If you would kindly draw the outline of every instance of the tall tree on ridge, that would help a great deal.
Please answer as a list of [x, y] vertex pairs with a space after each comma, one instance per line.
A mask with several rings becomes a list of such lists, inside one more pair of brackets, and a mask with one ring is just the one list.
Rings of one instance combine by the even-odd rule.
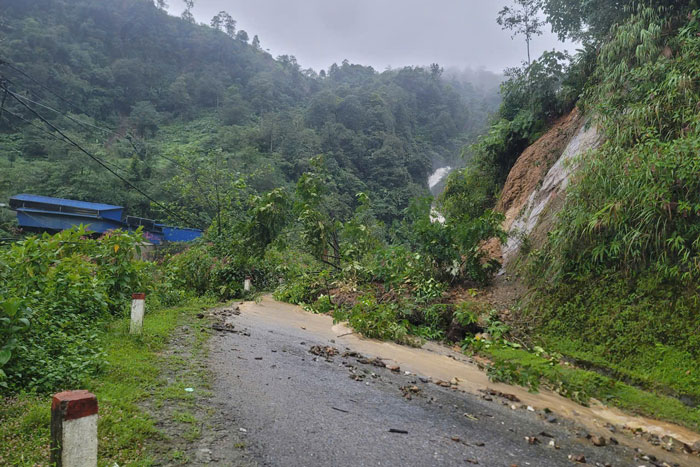
[[513, 0], [513, 6], [506, 6], [498, 13], [497, 22], [504, 29], [513, 31], [512, 39], [518, 35], [524, 35], [527, 47], [527, 61], [529, 67], [531, 64], [531, 59], [530, 46], [532, 38], [542, 34], [542, 27], [545, 23], [537, 16], [540, 12], [541, 6], [540, 0]]
[[183, 0], [186, 8], [181, 15], [181, 18], [188, 22], [193, 23], [195, 22], [195, 19], [191, 11], [193, 9], [194, 5], [194, 0]]

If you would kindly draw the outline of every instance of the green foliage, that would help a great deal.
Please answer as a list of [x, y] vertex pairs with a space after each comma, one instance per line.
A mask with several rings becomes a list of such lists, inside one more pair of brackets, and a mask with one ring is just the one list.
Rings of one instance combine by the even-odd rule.
[[[8, 39], [0, 45], [0, 56], [67, 100], [60, 98], [7, 66], [2, 66], [15, 91], [70, 115], [71, 119], [40, 111], [121, 175], [159, 201], [183, 212], [186, 222], [200, 228], [214, 224], [218, 236], [236, 224], [239, 204], [276, 188], [292, 188], [317, 155], [323, 154], [330, 174], [326, 187], [333, 198], [333, 212], [339, 220], [348, 220], [357, 205], [356, 193], [363, 192], [372, 198], [374, 217], [388, 224], [399, 218], [413, 197], [427, 194], [426, 181], [434, 161], [453, 161], [461, 145], [472, 138], [499, 101], [495, 87], [472, 87], [467, 81], [451, 79], [462, 88], [457, 91], [429, 68], [411, 67], [377, 73], [374, 69], [346, 62], [333, 65], [324, 78], [302, 70], [294, 57], [284, 55], [275, 59], [259, 48], [259, 39], [248, 45], [244, 32], [228, 34], [219, 29], [236, 21], [228, 16], [216, 20], [212, 28], [173, 17], [145, 0], [123, 0], [117, 4], [95, 0], [47, 0], [40, 5], [17, 0], [8, 0], [3, 11]], [[126, 206], [129, 214], [155, 218], [166, 216], [68, 144], [56, 141], [30, 113], [9, 98], [5, 108], [35, 123], [39, 129], [5, 113], [0, 125], [0, 137], [12, 144], [0, 144], [0, 167], [12, 184], [0, 183], [0, 199], [23, 191]], [[239, 189], [239, 174], [245, 174], [245, 189]], [[114, 135], [97, 128], [116, 128]]]
[[[698, 264], [700, 257], [700, 200], [696, 195], [700, 187], [697, 175], [700, 165], [696, 156], [700, 148], [700, 120], [696, 105], [700, 95], [698, 20], [697, 14], [670, 38], [662, 32], [667, 22], [652, 10], [643, 10], [617, 30], [615, 39], [606, 45], [601, 52], [594, 82], [587, 95], [588, 106], [595, 110], [608, 139], [601, 149], [582, 164], [580, 182], [571, 190], [553, 241], [558, 266], [563, 272], [575, 270], [586, 271], [604, 268], [632, 271], [648, 266], [654, 268], [664, 278], [692, 283], [700, 279]], [[667, 45], [677, 55], [667, 59], [661, 52]]]
[[[495, 237], [504, 239], [504, 234], [501, 228], [502, 215], [488, 210], [477, 218], [470, 218], [468, 213], [458, 212], [458, 216], [449, 216], [445, 222], [436, 222], [433, 218], [430, 199], [422, 199], [414, 202], [408, 212], [402, 228], [398, 233], [412, 249], [425, 257], [435, 277], [440, 280], [469, 280], [481, 283], [487, 282], [498, 266], [496, 263], [483, 261], [485, 254], [481, 248], [482, 242]], [[456, 212], [451, 208], [450, 214]]]
[[164, 275], [163, 279], [166, 290], [186, 293], [183, 297], [190, 296], [211, 296], [224, 300], [236, 297], [241, 298], [244, 294], [244, 280], [249, 277], [256, 290], [272, 290], [277, 284], [277, 276], [274, 266], [264, 259], [246, 255], [242, 252], [231, 250], [228, 255], [220, 256], [216, 253], [217, 248], [210, 244], [198, 243], [177, 254], [172, 255], [164, 259]]
[[[558, 34], [561, 40], [570, 39], [586, 43], [599, 42], [605, 39], [613, 25], [623, 23], [632, 13], [634, 9], [640, 2], [633, 0], [620, 0], [613, 2], [606, 0], [543, 0], [542, 5], [548, 21], [552, 27], [552, 31]], [[678, 2], [674, 0], [646, 0], [643, 5], [653, 7], [666, 7], [697, 8], [697, 3], [693, 0], [686, 2]]]
[[513, 5], [504, 7], [499, 13], [497, 18], [497, 22], [503, 29], [507, 29], [513, 31], [513, 36], [520, 35], [524, 35], [527, 47], [527, 62], [529, 66], [531, 61], [530, 50], [530, 44], [533, 37], [541, 35], [544, 23], [539, 17], [541, 4], [540, 0], [513, 0]]
[[697, 292], [700, 286], [700, 209], [699, 186], [700, 120], [696, 105], [700, 98], [700, 12], [684, 15], [674, 8], [635, 8], [625, 22], [612, 28], [610, 40], [601, 47], [594, 73], [585, 91], [585, 105], [607, 139], [601, 148], [581, 159], [576, 181], [570, 188], [553, 232], [543, 250], [530, 252], [527, 275], [536, 291], [527, 309], [528, 318], [537, 320], [538, 338], [552, 349], [575, 358], [582, 365], [604, 370], [636, 385], [659, 392], [699, 400], [698, 360], [698, 307]]
[[509, 384], [513, 384], [528, 387], [531, 392], [537, 392], [540, 384], [541, 373], [538, 372], [531, 367], [526, 365], [519, 365], [513, 362], [505, 361], [499, 361], [487, 367], [487, 374], [490, 380], [496, 382], [503, 382]]
[[393, 341], [414, 346], [417, 341], [409, 336], [409, 322], [402, 317], [398, 303], [379, 303], [374, 295], [365, 295], [359, 299], [357, 304], [348, 311], [336, 311], [333, 318], [337, 321], [348, 321], [351, 327], [367, 337]]
[[101, 324], [116, 316], [125, 314], [133, 292], [150, 292], [150, 270], [146, 264], [138, 260], [140, 234], [130, 234], [117, 231], [96, 239], [85, 238], [86, 232], [82, 227], [51, 236], [31, 237], [14, 244], [8, 249], [0, 251], [0, 302], [3, 306], [0, 350], [5, 361], [3, 369], [7, 379], [1, 384], [9, 391], [24, 389], [46, 391], [75, 383], [98, 369], [102, 361], [102, 350], [100, 344]]
[[466, 301], [458, 304], [455, 309], [453, 316], [453, 319], [459, 324], [464, 327], [468, 327], [478, 322], [478, 313], [475, 307], [473, 302]]
[[13, 353], [25, 351], [27, 348], [22, 345], [20, 337], [22, 332], [29, 328], [30, 324], [31, 311], [25, 307], [21, 300], [15, 298], [0, 302], [0, 387], [7, 388], [6, 378], [8, 376], [2, 368], [9, 362], [13, 355]]

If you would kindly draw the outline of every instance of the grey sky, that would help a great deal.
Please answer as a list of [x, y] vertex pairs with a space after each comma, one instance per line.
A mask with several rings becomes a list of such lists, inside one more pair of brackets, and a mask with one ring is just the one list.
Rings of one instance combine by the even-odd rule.
[[[264, 49], [269, 49], [274, 56], [285, 54], [295, 55], [303, 68], [312, 67], [318, 71], [346, 58], [352, 62], [372, 66], [381, 71], [388, 66], [425, 65], [436, 62], [445, 67], [484, 67], [492, 71], [500, 71], [507, 67], [518, 65], [527, 56], [523, 39], [518, 37], [511, 41], [510, 31], [502, 31], [495, 21], [498, 11], [511, 0], [195, 0], [194, 14], [198, 22], [207, 22], [221, 10], [228, 11], [238, 23], [238, 28], [246, 30], [251, 38], [257, 33]], [[537, 57], [543, 51], [553, 48], [573, 50], [573, 45], [560, 43], [546, 26], [546, 33], [533, 40], [533, 57]], [[184, 9], [183, 0], [168, 0], [170, 12], [179, 15]]]

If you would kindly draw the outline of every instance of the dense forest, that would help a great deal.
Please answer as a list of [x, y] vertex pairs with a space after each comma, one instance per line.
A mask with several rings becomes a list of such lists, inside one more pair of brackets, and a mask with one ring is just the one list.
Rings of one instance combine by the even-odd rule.
[[[39, 118], [45, 118], [72, 137], [121, 176], [162, 203], [187, 211], [191, 226], [206, 228], [217, 213], [208, 203], [192, 203], [194, 198], [204, 199], [213, 180], [191, 173], [192, 166], [204, 164], [245, 179], [249, 194], [291, 185], [309, 168], [309, 159], [321, 155], [331, 175], [338, 216], [347, 218], [355, 206], [355, 193], [371, 193], [375, 214], [388, 224], [399, 217], [411, 198], [427, 194], [426, 180], [435, 165], [458, 160], [463, 145], [475, 137], [499, 102], [497, 86], [473, 86], [457, 73], [443, 78], [440, 66], [406, 68], [378, 73], [373, 68], [344, 62], [318, 72], [303, 69], [293, 56], [272, 57], [260, 47], [260, 38], [235, 29], [235, 20], [226, 13], [215, 17], [211, 25], [196, 25], [191, 18], [174, 18], [147, 0], [100, 1], [96, 0], [27, 2], [11, 0], [4, 3], [0, 53], [3, 77], [26, 106], [11, 98], [5, 100], [0, 130], [1, 198], [24, 192], [124, 205], [135, 215], [167, 217], [151, 202], [66, 142]], [[201, 186], [195, 194], [183, 179]], [[176, 187], [163, 182], [181, 177]], [[484, 71], [494, 84], [499, 77]]]
[[[575, 55], [552, 50], [505, 71], [503, 78], [484, 71], [442, 69], [438, 64], [382, 71], [345, 61], [322, 71], [304, 70], [292, 56], [271, 57], [260, 45], [262, 39], [236, 29], [234, 18], [222, 13], [208, 25], [196, 25], [188, 11], [178, 19], [147, 0], [6, 0], [0, 28], [0, 72], [5, 81], [0, 132], [0, 199], [21, 191], [124, 205], [130, 212], [206, 229], [203, 239], [184, 248], [159, 250], [157, 261], [142, 261], [134, 252], [141, 239], [138, 233], [114, 232], [95, 239], [82, 229], [30, 238], [15, 231], [9, 211], [0, 214], [2, 234], [19, 240], [0, 246], [0, 318], [11, 325], [0, 329], [0, 392], [15, 395], [24, 391], [47, 392], [103, 374], [105, 355], [80, 352], [87, 342], [97, 349], [105, 326], [122, 320], [132, 288], [147, 291], [150, 309], [159, 310], [204, 297], [212, 302], [255, 297], [261, 292], [346, 323], [364, 336], [418, 347], [426, 340], [445, 341], [488, 359], [489, 378], [538, 390], [540, 384], [585, 405], [592, 398], [649, 416], [700, 429], [700, 316], [697, 296], [700, 289], [700, 6], [697, 1], [513, 0], [495, 20], [527, 45], [547, 25], [561, 37], [581, 43]], [[580, 115], [580, 129], [595, 129], [602, 143], [580, 154], [540, 239], [507, 230], [497, 204], [516, 162], [552, 128], [572, 114]], [[428, 196], [427, 175], [444, 164], [456, 167], [438, 200]], [[504, 244], [509, 235], [522, 237], [517, 259], [504, 268], [489, 246]], [[565, 148], [545, 156], [544, 174], [561, 158]], [[492, 299], [502, 289], [512, 292], [506, 303]], [[253, 291], [242, 290], [245, 277], [253, 278]]]

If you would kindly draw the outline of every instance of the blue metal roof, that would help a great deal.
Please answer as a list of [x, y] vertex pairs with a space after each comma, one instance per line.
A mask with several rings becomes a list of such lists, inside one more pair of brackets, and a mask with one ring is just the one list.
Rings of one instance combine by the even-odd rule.
[[53, 204], [84, 209], [89, 209], [99, 211], [107, 211], [119, 209], [123, 209], [123, 207], [114, 205], [86, 202], [38, 195], [26, 194], [20, 194], [11, 197], [11, 199], [15, 199], [21, 201], [26, 201]]

